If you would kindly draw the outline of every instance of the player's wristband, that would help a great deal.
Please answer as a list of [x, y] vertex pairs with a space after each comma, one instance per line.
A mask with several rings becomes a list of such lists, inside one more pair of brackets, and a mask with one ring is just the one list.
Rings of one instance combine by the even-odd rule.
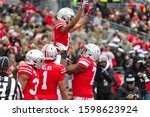
[[90, 7], [89, 7], [87, 12], [86, 15], [90, 15], [91, 11]]
[[67, 57], [67, 51], [63, 50], [62, 52], [61, 50], [61, 55], [63, 59], [66, 59]]

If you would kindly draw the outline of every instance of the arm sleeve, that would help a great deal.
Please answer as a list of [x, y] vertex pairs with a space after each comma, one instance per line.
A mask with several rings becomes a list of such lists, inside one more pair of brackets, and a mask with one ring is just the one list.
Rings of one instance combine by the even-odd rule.
[[89, 67], [89, 61], [86, 60], [82, 58], [83, 59], [79, 59], [78, 63], [81, 67], [86, 69], [87, 68]]
[[32, 76], [32, 69], [31, 68], [22, 66], [23, 67], [19, 67], [18, 72], [18, 77], [22, 74], [24, 74], [30, 77]]
[[113, 80], [112, 81], [113, 74], [110, 69], [108, 72], [107, 70], [102, 73], [104, 77], [108, 82], [112, 82]]
[[59, 81], [65, 80], [64, 79], [66, 71], [65, 67], [63, 66], [61, 66], [60, 73]]

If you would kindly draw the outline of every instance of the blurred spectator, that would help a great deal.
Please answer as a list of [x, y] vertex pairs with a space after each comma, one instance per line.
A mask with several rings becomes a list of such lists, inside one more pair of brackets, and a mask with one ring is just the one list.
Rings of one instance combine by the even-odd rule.
[[7, 45], [2, 45], [2, 49], [0, 51], [0, 56], [7, 56], [8, 57], [9, 55], [9, 51]]
[[110, 12], [108, 8], [107, 9], [107, 4], [105, 3], [100, 4], [102, 5], [98, 4], [97, 5], [97, 6], [102, 13], [102, 17], [104, 18], [108, 18]]
[[[117, 82], [115, 78], [114, 77], [114, 73], [112, 69], [110, 68], [110, 64], [108, 58], [106, 56], [102, 55], [99, 57], [99, 61], [97, 65], [97, 69], [95, 77], [95, 87], [97, 91], [96, 95], [95, 93], [96, 100], [112, 100], [113, 98], [113, 87], [117, 85]], [[113, 84], [114, 82], [114, 86]]]
[[35, 6], [32, 4], [32, 2], [27, 1], [23, 9], [28, 13], [35, 12], [36, 10]]
[[147, 88], [146, 96], [146, 100], [150, 100], [150, 59], [149, 57], [146, 61], [145, 65], [146, 69], [146, 74], [148, 78], [147, 80], [149, 80], [147, 84], [146, 82], [146, 90]]
[[115, 57], [116, 63], [115, 67], [122, 67], [124, 63], [125, 60], [123, 59], [125, 58], [124, 55], [124, 49], [120, 48], [118, 48], [116, 54], [115, 52]]
[[130, 74], [129, 74], [125, 81], [125, 83], [121, 85], [118, 89], [116, 99], [119, 100], [137, 100], [141, 99], [141, 97], [138, 87], [135, 86], [135, 78]]
[[101, 25], [103, 25], [102, 38], [103, 40], [107, 40], [107, 41], [111, 40], [112, 37], [114, 33], [114, 29], [113, 31], [110, 27], [110, 23], [109, 22], [105, 22]]
[[116, 62], [114, 54], [111, 49], [110, 44], [109, 44], [103, 49], [102, 54], [103, 55], [107, 56], [111, 67], [112, 67], [117, 64], [116, 63]]
[[96, 26], [100, 26], [102, 23], [102, 18], [103, 20], [102, 15], [102, 13], [101, 12], [97, 10], [96, 13], [96, 15], [93, 20], [93, 25]]
[[146, 94], [147, 89], [146, 91], [146, 86], [147, 80], [146, 82], [147, 76], [145, 73], [145, 68], [144, 67], [142, 58], [136, 56], [136, 57], [133, 58], [133, 65], [131, 67], [127, 69], [125, 74], [126, 78], [129, 74], [132, 74], [135, 79], [135, 87], [136, 85], [139, 89], [141, 96], [142, 99], [144, 99]]
[[52, 11], [48, 12], [50, 13], [46, 13], [45, 22], [48, 26], [51, 26], [54, 21], [54, 15]]
[[11, 65], [8, 70], [8, 74], [11, 75], [12, 71], [14, 70], [16, 66], [15, 55], [14, 54], [10, 54], [9, 57]]
[[24, 52], [23, 48], [20, 47], [18, 50], [18, 52], [15, 56], [15, 59], [18, 64], [20, 61], [24, 61], [25, 59], [25, 50]]

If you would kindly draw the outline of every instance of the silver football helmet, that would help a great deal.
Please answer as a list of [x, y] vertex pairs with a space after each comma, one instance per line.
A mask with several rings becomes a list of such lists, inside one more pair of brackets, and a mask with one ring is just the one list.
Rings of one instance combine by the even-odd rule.
[[55, 60], [57, 55], [57, 51], [56, 47], [52, 44], [47, 44], [42, 48], [41, 52], [42, 51], [45, 57], [45, 60]]
[[99, 47], [96, 45], [92, 43], [90, 43], [84, 46], [86, 50], [84, 50], [86, 51], [82, 54], [90, 58], [91, 60], [96, 61], [99, 59], [100, 51]]
[[61, 20], [65, 20], [67, 22], [71, 20], [75, 15], [74, 11], [70, 8], [66, 7], [65, 8], [61, 8], [58, 12], [57, 15], [57, 19], [61, 21]]
[[40, 69], [42, 66], [42, 62], [43, 62], [45, 58], [44, 59], [44, 55], [40, 50], [34, 49], [32, 50], [30, 50], [30, 51], [26, 53], [25, 60], [27, 64], [32, 65], [37, 68]]

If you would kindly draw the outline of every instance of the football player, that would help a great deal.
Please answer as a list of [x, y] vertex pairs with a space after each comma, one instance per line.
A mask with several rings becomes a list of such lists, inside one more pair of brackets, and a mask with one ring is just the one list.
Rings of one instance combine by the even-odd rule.
[[64, 76], [66, 72], [66, 70], [64, 66], [60, 64], [56, 64], [55, 61], [57, 53], [57, 51], [54, 45], [52, 44], [47, 44], [42, 48], [42, 52], [43, 52], [45, 57], [45, 61], [42, 67], [39, 71], [39, 84], [37, 92], [37, 98], [40, 100], [58, 100], [57, 89], [57, 85], [60, 90], [61, 96], [63, 100], [67, 100], [68, 99], [68, 95], [67, 90], [65, 85]]
[[25, 63], [27, 63], [21, 66], [20, 65], [18, 69], [18, 73], [17, 75], [18, 79], [22, 86], [24, 96], [24, 100], [32, 100], [36, 99], [36, 95], [37, 89], [39, 83], [39, 79], [38, 68], [39, 70], [42, 66], [42, 62], [44, 61], [44, 57], [43, 53], [39, 50], [35, 49], [28, 51], [25, 57]]
[[94, 44], [90, 43], [84, 46], [84, 51], [83, 51], [81, 56], [76, 64], [72, 64], [67, 66], [68, 65], [64, 63], [66, 67], [67, 73], [73, 75], [72, 86], [72, 99], [75, 100], [94, 100], [93, 89], [93, 83], [96, 71], [96, 62], [98, 59], [100, 54], [100, 50], [98, 46]]
[[[76, 15], [75, 15], [74, 11], [70, 8], [67, 7], [63, 8], [62, 8], [58, 11], [57, 16], [58, 21], [54, 27], [53, 32], [54, 30], [54, 43], [57, 47], [57, 43], [59, 43], [63, 44], [66, 48], [67, 52], [69, 50], [70, 46], [70, 33], [77, 30], [83, 26], [88, 20], [88, 16], [90, 15], [91, 11], [91, 10], [93, 7], [93, 3], [90, 3], [90, 5], [86, 5], [89, 3], [85, 0], [83, 0], [83, 1]], [[84, 10], [85, 6], [88, 6], [88, 9], [86, 14], [81, 20], [80, 18], [82, 14], [82, 13]]]

